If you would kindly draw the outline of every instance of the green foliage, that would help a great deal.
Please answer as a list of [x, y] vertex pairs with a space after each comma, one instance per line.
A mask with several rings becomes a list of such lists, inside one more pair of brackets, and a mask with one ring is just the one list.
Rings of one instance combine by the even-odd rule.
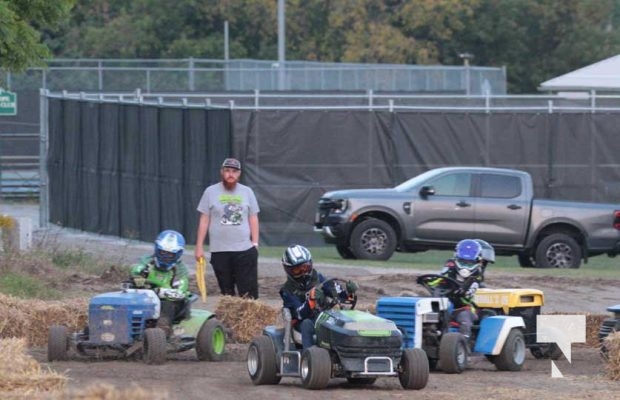
[[0, 68], [10, 71], [20, 72], [31, 66], [42, 65], [42, 60], [50, 56], [49, 48], [40, 41], [41, 37], [41, 30], [51, 29], [64, 18], [69, 16], [69, 11], [76, 0], [57, 0], [53, 1], [43, 0], [0, 0]]
[[0, 275], [0, 293], [26, 299], [61, 299], [61, 292], [49, 286], [47, 282], [36, 277], [16, 272], [8, 272]]
[[[462, 65], [459, 53], [468, 52], [474, 55], [473, 66], [506, 66], [510, 93], [532, 93], [543, 81], [620, 53], [620, 0], [324, 0], [286, 0], [286, 59], [291, 60], [309, 60], [352, 62]], [[70, 22], [57, 32], [42, 31], [55, 56], [64, 57], [123, 58], [224, 58], [224, 22], [229, 22], [229, 52], [231, 58], [277, 59], [277, 0], [272, 0], [77, 0]], [[11, 16], [24, 8], [14, 6], [34, 3], [26, 0], [12, 1], [0, 0], [0, 60], [4, 66], [24, 57], [19, 47], [9, 54], [1, 44], [18, 40], [32, 46], [39, 34], [30, 30], [23, 38], [16, 35], [18, 20]], [[59, 1], [38, 0], [33, 2], [44, 11]], [[45, 54], [44, 48], [35, 46], [37, 58]], [[59, 10], [45, 21], [60, 17]], [[34, 19], [48, 14], [32, 13]]]

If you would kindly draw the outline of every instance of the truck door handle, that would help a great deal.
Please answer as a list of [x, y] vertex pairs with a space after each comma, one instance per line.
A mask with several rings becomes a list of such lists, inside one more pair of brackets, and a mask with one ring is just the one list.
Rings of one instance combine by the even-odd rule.
[[508, 209], [515, 210], [521, 209], [523, 207], [514, 204], [510, 204], [512, 205], [507, 206]]
[[459, 207], [468, 207], [472, 205], [464, 201], [461, 201], [456, 204]]

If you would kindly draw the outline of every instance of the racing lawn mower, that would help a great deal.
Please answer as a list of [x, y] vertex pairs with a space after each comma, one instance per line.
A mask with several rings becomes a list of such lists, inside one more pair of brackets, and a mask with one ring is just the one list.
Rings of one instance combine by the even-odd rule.
[[526, 347], [530, 349], [531, 354], [538, 359], [548, 359], [557, 360], [564, 354], [556, 343], [540, 343], [536, 341], [537, 337], [537, 316], [541, 314], [541, 310], [544, 303], [544, 295], [542, 291], [535, 289], [497, 289], [479, 288], [474, 297], [475, 304], [485, 313], [492, 310], [496, 315], [505, 315], [522, 317], [525, 323], [524, 336]]
[[146, 364], [162, 364], [166, 362], [167, 354], [195, 349], [198, 359], [202, 361], [218, 361], [223, 358], [226, 335], [222, 325], [210, 311], [191, 308], [191, 304], [197, 300], [198, 296], [193, 294], [187, 303], [186, 308], [174, 322], [168, 335], [157, 323], [160, 316], [161, 300], [153, 290], [132, 288], [127, 284], [123, 284], [121, 291], [104, 293], [90, 299], [88, 314], [88, 324], [81, 332], [69, 333], [67, 327], [60, 325], [50, 326], [48, 333], [48, 361], [68, 360], [69, 350], [75, 348], [80, 355], [102, 357], [109, 355], [128, 357], [134, 355], [140, 355]]
[[380, 298], [377, 302], [377, 315], [383, 318], [392, 320], [403, 333], [405, 347], [424, 350], [428, 358], [430, 369], [440, 368], [447, 373], [462, 373], [467, 367], [468, 355], [472, 353], [482, 354], [500, 370], [511, 371], [520, 371], [524, 363], [526, 350], [523, 332], [525, 325], [523, 318], [515, 316], [495, 316], [493, 312], [483, 313], [473, 327], [469, 338], [460, 333], [452, 320], [453, 306], [449, 299], [462, 286], [458, 281], [442, 275], [428, 274], [417, 277], [417, 282], [428, 290], [432, 297], [390, 297]]
[[300, 333], [292, 328], [290, 309], [283, 308], [284, 327], [268, 326], [264, 328], [262, 335], [254, 338], [249, 345], [247, 360], [247, 367], [251, 380], [255, 385], [278, 384], [282, 377], [300, 377], [303, 388], [310, 389], [323, 389], [328, 385], [330, 378], [346, 378], [351, 384], [372, 385], [379, 377], [398, 377], [403, 388], [416, 390], [424, 388], [427, 384], [429, 373], [428, 361], [425, 353], [419, 349], [402, 349], [402, 334], [393, 322], [358, 310], [354, 310], [357, 299], [356, 294], [348, 295], [344, 301], [338, 294], [346, 286], [346, 282], [336, 277], [319, 284], [325, 290], [326, 302], [315, 322], [316, 338], [315, 345], [305, 350], [302, 349]]

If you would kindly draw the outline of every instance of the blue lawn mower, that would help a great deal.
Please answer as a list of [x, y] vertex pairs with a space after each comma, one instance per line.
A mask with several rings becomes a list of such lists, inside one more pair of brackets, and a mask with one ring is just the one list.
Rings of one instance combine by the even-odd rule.
[[[377, 300], [377, 315], [383, 318], [392, 320], [403, 333], [405, 348], [420, 348], [426, 352], [431, 370], [439, 368], [447, 373], [462, 373], [467, 367], [468, 355], [474, 353], [482, 354], [500, 370], [507, 371], [520, 371], [525, 361], [526, 347], [523, 331], [526, 327], [522, 317], [510, 316], [498, 316], [491, 313], [479, 316], [479, 322], [472, 327], [472, 334], [468, 339], [451, 324], [453, 307], [449, 297], [462, 286], [451, 278], [435, 274], [428, 274], [418, 277], [417, 282], [428, 290], [432, 297], [384, 297]], [[430, 286], [431, 281], [437, 286]]]
[[81, 332], [69, 333], [68, 328], [62, 325], [53, 325], [48, 330], [48, 361], [68, 360], [69, 352], [73, 348], [81, 355], [101, 358], [110, 355], [125, 357], [140, 356], [146, 364], [162, 364], [166, 362], [168, 353], [180, 352], [195, 349], [197, 357], [200, 361], [218, 361], [223, 359], [226, 341], [225, 329], [212, 312], [189, 307], [199, 298], [194, 293], [186, 304], [187, 309], [173, 323], [169, 334], [156, 324], [160, 317], [161, 301], [154, 291], [146, 289], [134, 289], [124, 285], [121, 291], [104, 293], [90, 299], [88, 314], [88, 324]]

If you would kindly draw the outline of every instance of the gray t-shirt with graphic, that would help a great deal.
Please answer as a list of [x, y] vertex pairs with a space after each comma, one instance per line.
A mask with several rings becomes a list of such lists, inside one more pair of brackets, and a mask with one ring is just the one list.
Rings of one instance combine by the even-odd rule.
[[244, 251], [252, 247], [248, 217], [259, 213], [259, 207], [253, 190], [247, 186], [237, 183], [233, 191], [226, 190], [223, 184], [219, 182], [206, 188], [197, 207], [199, 212], [209, 215], [210, 219], [208, 232], [209, 248], [210, 252], [239, 251]]

